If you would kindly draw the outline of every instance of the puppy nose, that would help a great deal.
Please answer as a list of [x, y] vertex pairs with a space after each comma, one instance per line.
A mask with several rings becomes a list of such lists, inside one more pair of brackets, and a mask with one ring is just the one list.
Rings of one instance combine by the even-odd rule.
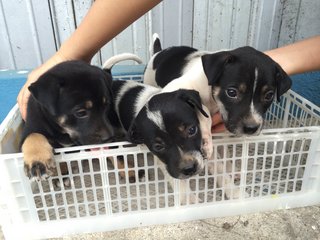
[[247, 134], [252, 134], [256, 132], [259, 128], [259, 125], [245, 125], [243, 128], [244, 133]]
[[192, 162], [192, 160], [189, 164], [184, 167], [181, 171], [184, 175], [188, 176], [192, 176], [193, 175], [197, 172], [197, 168], [198, 164], [196, 162]]

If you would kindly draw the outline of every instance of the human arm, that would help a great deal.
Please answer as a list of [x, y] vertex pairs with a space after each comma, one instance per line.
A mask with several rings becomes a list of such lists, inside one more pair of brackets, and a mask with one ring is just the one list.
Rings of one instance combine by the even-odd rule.
[[212, 116], [212, 125], [211, 132], [214, 133], [220, 133], [225, 131], [226, 130], [220, 113], [218, 112], [216, 113]]
[[[300, 41], [278, 48], [264, 52], [269, 56], [281, 66], [288, 75], [291, 75], [311, 71], [320, 70], [320, 36], [317, 36]], [[216, 113], [212, 118], [212, 132], [215, 133], [221, 132], [225, 130], [220, 114]]]
[[89, 62], [94, 55], [99, 49], [113, 38], [133, 22], [144, 14], [158, 4], [162, 0], [96, 0], [82, 22], [72, 35], [63, 43], [58, 51], [48, 60], [29, 74], [26, 82], [18, 94], [17, 100], [23, 120], [26, 116], [27, 104], [30, 94], [28, 89], [29, 85], [37, 80], [42, 74], [55, 65], [66, 60], [83, 60]]
[[317, 36], [310, 38], [291, 44], [282, 47], [264, 52], [269, 56], [281, 66], [288, 75], [291, 75], [311, 71], [320, 70], [320, 36]]

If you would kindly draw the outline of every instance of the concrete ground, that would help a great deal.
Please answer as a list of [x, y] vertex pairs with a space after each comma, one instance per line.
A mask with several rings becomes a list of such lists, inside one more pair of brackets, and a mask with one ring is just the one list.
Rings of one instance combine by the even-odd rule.
[[217, 239], [221, 240], [225, 239], [232, 240], [251, 239], [260, 240], [264, 239], [291, 240], [293, 239], [320, 240], [320, 206], [313, 206], [311, 207], [299, 208], [287, 210], [280, 210], [268, 212], [229, 217], [201, 220], [177, 224], [150, 226], [118, 231], [70, 236], [56, 239], [57, 240], [82, 240], [105, 239], [127, 240], [150, 239], [155, 239], [159, 240], [164, 239], [176, 240], [180, 239], [185, 240], [208, 239], [212, 240]]

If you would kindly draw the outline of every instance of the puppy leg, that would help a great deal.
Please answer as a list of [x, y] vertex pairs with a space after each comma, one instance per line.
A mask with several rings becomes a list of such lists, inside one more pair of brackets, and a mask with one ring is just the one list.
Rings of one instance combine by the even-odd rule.
[[238, 199], [240, 196], [240, 187], [235, 186], [234, 181], [232, 178], [232, 167], [232, 162], [227, 160], [226, 165], [226, 171], [224, 171], [224, 163], [220, 161], [214, 162], [216, 161], [212, 161], [208, 162], [208, 171], [211, 175], [215, 175], [215, 170], [214, 168], [216, 164], [216, 174], [224, 174], [221, 176], [216, 176], [215, 178], [217, 182], [217, 186], [219, 187], [223, 187], [225, 190], [225, 195], [227, 199]]
[[[118, 156], [117, 159], [117, 165], [119, 170], [122, 170], [118, 172], [121, 178], [126, 179], [126, 174], [124, 170], [125, 169], [125, 165], [123, 156]], [[128, 173], [129, 182], [132, 183], [136, 182], [135, 171], [133, 170], [129, 170]], [[138, 175], [139, 179], [141, 180], [144, 176], [144, 172], [143, 170], [139, 170]], [[134, 168], [134, 162], [128, 160], [127, 165], [128, 163], [128, 168]]]
[[[189, 185], [187, 180], [185, 180], [181, 179], [183, 180], [178, 180], [179, 182], [180, 203], [181, 205], [185, 205], [187, 202], [188, 197], [189, 199], [189, 204], [191, 204], [196, 203], [200, 201], [197, 196], [193, 193], [192, 193]], [[172, 187], [173, 188], [174, 188], [175, 180], [168, 172], [164, 163], [155, 156], [155, 157], [157, 160], [158, 166], [161, 170], [164, 176], [164, 177]]]
[[46, 137], [41, 134], [37, 133], [33, 133], [28, 135], [24, 142], [22, 146], [22, 150], [24, 158], [24, 169], [27, 176], [31, 179], [38, 180], [44, 180], [53, 174], [56, 167], [53, 158], [53, 148], [48, 141]]
[[199, 122], [202, 139], [202, 150], [203, 154], [206, 159], [210, 159], [211, 156], [213, 152], [213, 148], [212, 137], [211, 128], [212, 122], [208, 108], [206, 106], [202, 105], [203, 109], [207, 114], [209, 116], [208, 118], [206, 117], [198, 111], [197, 114]]

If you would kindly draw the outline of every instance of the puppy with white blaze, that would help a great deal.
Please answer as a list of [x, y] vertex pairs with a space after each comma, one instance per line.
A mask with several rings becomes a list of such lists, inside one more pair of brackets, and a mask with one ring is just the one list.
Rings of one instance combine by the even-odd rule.
[[[113, 103], [114, 107], [113, 111], [109, 111], [109, 119], [119, 135], [124, 134], [129, 142], [140, 144], [145, 144], [153, 154], [163, 162], [169, 174], [174, 178], [183, 179], [188, 178], [198, 173], [203, 169], [205, 160], [211, 152], [207, 153], [203, 149], [200, 123], [208, 124], [208, 121], [199, 122], [198, 115], [208, 118], [209, 112], [203, 109], [198, 92], [193, 90], [179, 89], [175, 91], [165, 93], [161, 93], [160, 89], [133, 81], [114, 80], [112, 84]], [[123, 57], [116, 56], [108, 59], [104, 65], [104, 70], [108, 72], [117, 61], [128, 60], [124, 54]]]
[[162, 50], [159, 38], [157, 34], [155, 34], [152, 48], [153, 54], [145, 70], [144, 77], [144, 82], [149, 85], [156, 86], [163, 88], [163, 92], [167, 92], [182, 88], [195, 90], [199, 92], [202, 102], [210, 111], [211, 115], [220, 110], [224, 124], [229, 132], [238, 135], [246, 135], [259, 134], [263, 126], [263, 116], [275, 98], [279, 101], [281, 95], [285, 93], [291, 86], [291, 80], [281, 67], [269, 57], [261, 52], [247, 46], [228, 51], [210, 52], [204, 51], [200, 51], [191, 47], [182, 46], [172, 47]]
[[[263, 117], [269, 107], [274, 99], [280, 100], [280, 96], [286, 92], [291, 86], [291, 80], [281, 67], [269, 57], [261, 52], [249, 47], [243, 47], [228, 51], [211, 52], [205, 51], [200, 51], [191, 47], [183, 46], [172, 47], [162, 50], [158, 34], [154, 34], [153, 39], [153, 44], [150, 49], [153, 55], [146, 67], [144, 75], [144, 83], [157, 87], [163, 88], [161, 92], [170, 92], [179, 89], [192, 89], [198, 91], [202, 102], [209, 110], [211, 116], [220, 110], [222, 118], [227, 130], [236, 135], [254, 135], [259, 134], [263, 126]], [[232, 176], [228, 177], [217, 177], [218, 186], [225, 186], [229, 189], [233, 187]], [[208, 167], [210, 173], [214, 174], [214, 161], [210, 161]], [[216, 166], [217, 173], [223, 173], [224, 166]], [[239, 189], [233, 190], [233, 197], [238, 197], [239, 193]], [[225, 191], [226, 196], [230, 199], [231, 191]], [[227, 172], [231, 172], [232, 166], [227, 166]], [[211, 127], [203, 130], [211, 133]], [[214, 160], [214, 155], [209, 158]]]

